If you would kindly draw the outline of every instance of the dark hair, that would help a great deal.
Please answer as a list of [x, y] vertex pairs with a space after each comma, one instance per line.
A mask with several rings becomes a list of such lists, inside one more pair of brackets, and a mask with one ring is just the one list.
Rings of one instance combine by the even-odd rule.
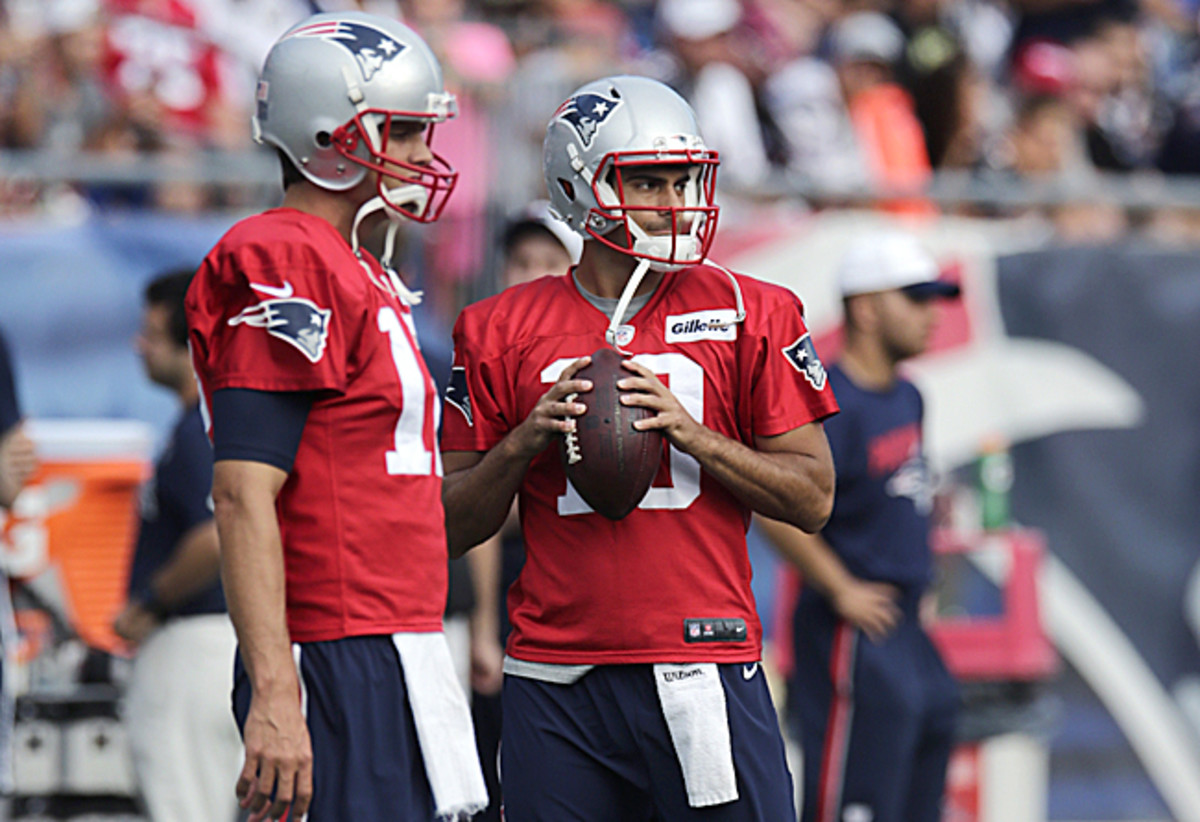
[[501, 247], [506, 256], [510, 254], [515, 246], [529, 237], [539, 237], [550, 240], [558, 245], [563, 246], [562, 242], [552, 231], [539, 221], [531, 219], [521, 219], [511, 224], [504, 233], [501, 239]]
[[146, 286], [144, 293], [144, 301], [147, 306], [161, 306], [169, 309], [168, 328], [172, 340], [180, 346], [186, 347], [188, 342], [188, 333], [184, 303], [187, 291], [195, 272], [191, 269], [175, 269], [159, 275]]
[[970, 78], [971, 65], [962, 46], [952, 34], [938, 27], [927, 27], [916, 34], [907, 49], [904, 76], [913, 98], [915, 113], [922, 127], [931, 165], [935, 168], [941, 168], [947, 159], [947, 152], [961, 127], [966, 110], [963, 92], [964, 85]]
[[1024, 125], [1043, 114], [1044, 112], [1063, 109], [1066, 105], [1061, 98], [1051, 94], [1034, 94], [1021, 101], [1014, 116], [1014, 122], [1019, 125]]
[[293, 184], [301, 182], [306, 178], [303, 175], [285, 152], [277, 148], [276, 152], [280, 162], [282, 174], [282, 184], [285, 191]]

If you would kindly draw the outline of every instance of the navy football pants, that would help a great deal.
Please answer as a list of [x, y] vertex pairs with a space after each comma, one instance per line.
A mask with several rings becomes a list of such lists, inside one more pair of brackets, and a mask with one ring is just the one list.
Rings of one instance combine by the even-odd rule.
[[506, 675], [503, 690], [503, 720], [501, 755], [501, 784], [506, 822], [784, 822], [795, 819], [793, 789], [778, 723], [764, 677], [758, 665], [727, 664], [719, 666], [726, 699], [739, 797], [738, 801], [694, 810], [688, 804], [682, 773], [661, 709], [650, 664], [598, 666], [576, 682], [566, 686]]
[[939, 822], [948, 759], [952, 750], [959, 699], [958, 688], [918, 620], [916, 600], [903, 604], [904, 617], [892, 634], [877, 644], [836, 616], [820, 597], [807, 590], [802, 596], [794, 620], [796, 667], [788, 689], [789, 726], [802, 745], [804, 757], [803, 822], [837, 822], [860, 819], [876, 822]]
[[[430, 822], [434, 817], [433, 800], [416, 735], [399, 656], [389, 634], [300, 644], [300, 668], [314, 759], [314, 795], [307, 822], [351, 822], [355, 820], [410, 822]], [[239, 729], [244, 729], [252, 691], [239, 655], [235, 663], [234, 710]]]

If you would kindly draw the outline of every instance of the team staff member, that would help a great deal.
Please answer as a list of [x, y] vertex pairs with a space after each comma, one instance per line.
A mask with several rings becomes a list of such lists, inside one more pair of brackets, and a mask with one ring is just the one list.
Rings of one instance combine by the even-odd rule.
[[271, 49], [259, 80], [255, 135], [280, 152], [285, 182], [283, 207], [241, 221], [211, 250], [192, 285], [187, 304], [194, 363], [211, 412], [215, 459], [213, 493], [222, 552], [222, 577], [240, 646], [233, 699], [246, 747], [237, 793], [257, 818], [308, 815], [309, 821], [422, 820], [473, 812], [487, 804], [466, 699], [456, 680], [442, 630], [447, 561], [436, 431], [438, 402], [434, 385], [416, 342], [410, 307], [417, 299], [390, 267], [359, 247], [359, 236], [380, 213], [390, 220], [387, 250], [400, 220], [436, 220], [456, 175], [431, 149], [432, 127], [454, 115], [454, 98], [444, 90], [440, 66], [420, 36], [396, 21], [348, 11], [317, 15], [289, 30]]
[[114, 629], [136, 652], [123, 710], [145, 810], [155, 822], [233, 822], [238, 806], [228, 784], [239, 769], [240, 740], [228, 707], [227, 688], [236, 643], [219, 580], [219, 545], [210, 503], [213, 457], [200, 414], [199, 395], [188, 352], [184, 300], [193, 271], [167, 273], [153, 280], [145, 290], [142, 327], [136, 341], [148, 378], [176, 394], [182, 409], [149, 483], [143, 489], [138, 536], [129, 580], [129, 602], [114, 622]]
[[938, 822], [958, 703], [957, 688], [920, 621], [919, 604], [933, 574], [928, 532], [933, 489], [922, 448], [923, 401], [915, 386], [897, 373], [899, 363], [926, 350], [936, 317], [937, 300], [959, 295], [958, 285], [939, 280], [936, 261], [909, 234], [879, 232], [861, 237], [841, 262], [838, 275], [845, 308], [844, 350], [828, 374], [842, 411], [825, 425], [837, 472], [834, 511], [818, 536], [764, 522], [777, 545], [802, 568], [806, 580], [793, 618], [795, 666], [788, 690], [789, 721], [804, 750], [803, 821]]
[[[452, 553], [465, 550], [496, 533], [516, 492], [528, 558], [507, 599], [512, 625], [504, 671], [501, 770], [507, 820], [794, 820], [790, 775], [768, 689], [760, 672], [761, 632], [752, 596], [744, 532], [752, 509], [813, 531], [823, 524], [832, 504], [833, 468], [820, 420], [837, 410], [793, 294], [704, 262], [718, 212], [713, 200], [717, 157], [703, 145], [691, 108], [669, 87], [641, 77], [613, 77], [585, 85], [559, 107], [548, 127], [543, 162], [553, 207], [585, 240], [581, 261], [570, 273], [517, 286], [464, 310], [454, 331], [456, 358], [443, 433], [447, 478], [444, 497]], [[672, 446], [662, 465], [669, 481], [651, 489], [638, 509], [616, 523], [595, 514], [568, 486], [557, 452], [556, 440], [584, 410], [591, 384], [573, 377], [605, 339], [629, 352], [626, 401], [656, 412], [638, 427], [660, 429]]]

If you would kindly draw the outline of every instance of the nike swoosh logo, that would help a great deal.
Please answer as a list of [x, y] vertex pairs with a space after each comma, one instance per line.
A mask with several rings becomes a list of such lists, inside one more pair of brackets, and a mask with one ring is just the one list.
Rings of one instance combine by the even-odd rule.
[[285, 281], [284, 286], [280, 287], [254, 283], [249, 283], [251, 288], [266, 295], [282, 299], [293, 297], [294, 292], [293, 285], [289, 282]]
[[758, 662], [743, 665], [743, 669], [742, 674], [744, 679], [748, 681], [754, 677], [758, 669]]

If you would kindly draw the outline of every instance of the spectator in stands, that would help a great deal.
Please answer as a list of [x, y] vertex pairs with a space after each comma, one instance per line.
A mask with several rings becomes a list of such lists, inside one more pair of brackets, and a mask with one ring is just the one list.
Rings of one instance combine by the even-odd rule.
[[742, 8], [738, 0], [658, 0], [658, 19], [662, 33], [680, 65], [680, 74], [675, 85], [692, 105], [708, 145], [719, 151], [722, 161], [722, 179], [736, 188], [747, 189], [763, 183], [775, 168], [786, 165], [786, 145], [769, 109], [760, 102], [759, 87], [765, 77], [762, 69], [753, 62], [754, 51], [739, 37], [738, 28], [742, 20]]
[[8, 65], [13, 74], [8, 81], [14, 95], [10, 109], [14, 130], [9, 137], [15, 147], [42, 148], [63, 153], [78, 150], [109, 113], [111, 107], [104, 91], [100, 75], [100, 63], [103, 35], [95, 2], [84, 1], [75, 3], [47, 3], [42, 8], [40, 17], [28, 22], [30, 28], [9, 30], [14, 60]]
[[1097, 55], [1096, 60], [1080, 65], [1096, 65], [1107, 85], [1100, 87], [1098, 105], [1088, 120], [1086, 133], [1089, 155], [1097, 168], [1114, 171], [1128, 171], [1146, 168], [1152, 164], [1162, 137], [1164, 119], [1137, 21], [1122, 17], [1099, 18], [1093, 32], [1076, 46], [1077, 52], [1087, 47]]
[[150, 380], [177, 395], [181, 413], [142, 497], [141, 520], [129, 581], [129, 602], [114, 622], [114, 629], [136, 654], [125, 700], [124, 714], [141, 794], [150, 817], [156, 822], [232, 822], [237, 816], [237, 801], [229, 787], [241, 767], [241, 741], [227, 702], [236, 641], [219, 579], [219, 550], [210, 494], [214, 462], [199, 408], [199, 394], [188, 349], [184, 299], [193, 271], [164, 273], [147, 287], [137, 347]]
[[[10, 4], [0, 10], [0, 148], [48, 151], [67, 156], [83, 147], [91, 134], [109, 114], [110, 106], [100, 82], [98, 62], [102, 35], [95, 0], [50, 0], [40, 3]], [[41, 211], [71, 215], [83, 208], [83, 202], [70, 186], [61, 183], [0, 181], [0, 213], [20, 214]]]
[[505, 146], [503, 185], [491, 187], [493, 201], [503, 212], [520, 210], [532, 197], [545, 196], [542, 169], [542, 149], [548, 100], [563, 100], [579, 85], [597, 76], [619, 73], [626, 64], [625, 46], [631, 38], [629, 23], [618, 5], [592, 0], [550, 0], [526, 7], [523, 13], [516, 15], [510, 28], [517, 38], [516, 52], [521, 56], [506, 87], [504, 117], [498, 117], [495, 144]]
[[939, 26], [927, 26], [915, 32], [905, 52], [904, 67], [907, 83], [913, 97], [915, 113], [921, 124], [932, 168], [971, 169], [980, 162], [984, 136], [983, 108], [988, 90], [985, 80], [970, 61], [958, 40], [949, 30]]
[[994, 215], [1035, 215], [1048, 219], [1060, 239], [1075, 241], [1105, 241], [1117, 237], [1126, 229], [1125, 211], [1093, 192], [1097, 171], [1089, 156], [1084, 130], [1089, 110], [1095, 112], [1103, 95], [1097, 93], [1108, 73], [1099, 52], [1069, 47], [1051, 40], [1035, 39], [1018, 46], [1012, 58], [1010, 77], [1013, 112], [1010, 125], [987, 150], [985, 166], [1004, 175], [1039, 184], [1048, 193], [1055, 188], [1073, 190], [1074, 201], [1021, 208], [993, 208], [985, 212]]
[[826, 24], [825, 18], [816, 14], [808, 4], [777, 4], [770, 9], [777, 37], [784, 39], [788, 56], [764, 83], [763, 98], [787, 143], [787, 171], [800, 183], [808, 187], [810, 201], [815, 205], [835, 204], [840, 200], [834, 195], [863, 190], [869, 185], [870, 175], [849, 115], [837, 74], [829, 62], [815, 54], [820, 34]]
[[[911, 97], [895, 80], [894, 67], [901, 56], [905, 43], [903, 35], [895, 23], [881, 13], [865, 11], [853, 13], [836, 21], [829, 32], [831, 54], [854, 130], [874, 186], [883, 190], [919, 190], [930, 179], [930, 163], [923, 132]], [[934, 209], [924, 200], [910, 198], [883, 203], [889, 210], [913, 214], [930, 214]]]

